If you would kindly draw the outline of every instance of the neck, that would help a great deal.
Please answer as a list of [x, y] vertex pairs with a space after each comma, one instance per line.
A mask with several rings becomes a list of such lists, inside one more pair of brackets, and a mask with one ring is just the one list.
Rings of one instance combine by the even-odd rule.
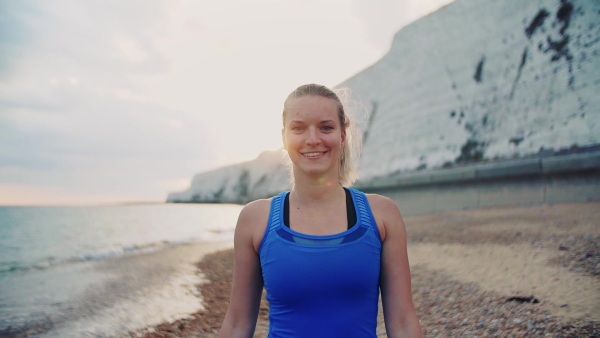
[[291, 192], [294, 199], [304, 204], [307, 204], [313, 202], [317, 202], [321, 203], [328, 200], [333, 200], [343, 194], [343, 188], [335, 178], [335, 180], [325, 177], [314, 179], [303, 179], [295, 176], [295, 183]]

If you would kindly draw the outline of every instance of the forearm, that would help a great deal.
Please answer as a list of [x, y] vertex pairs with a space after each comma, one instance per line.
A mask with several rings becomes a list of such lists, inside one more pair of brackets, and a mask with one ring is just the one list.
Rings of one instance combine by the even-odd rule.
[[401, 322], [393, 323], [386, 324], [387, 337], [392, 338], [423, 338], [421, 327], [418, 319], [416, 315], [414, 316], [409, 316], [412, 318], [407, 318]]
[[255, 329], [255, 323], [243, 322], [237, 321], [232, 319], [230, 315], [226, 315], [219, 333], [219, 338], [249, 338], [253, 337]]
[[230, 328], [226, 327], [222, 327], [219, 333], [219, 338], [246, 338], [253, 337], [253, 332], [249, 332], [248, 330], [244, 329]]

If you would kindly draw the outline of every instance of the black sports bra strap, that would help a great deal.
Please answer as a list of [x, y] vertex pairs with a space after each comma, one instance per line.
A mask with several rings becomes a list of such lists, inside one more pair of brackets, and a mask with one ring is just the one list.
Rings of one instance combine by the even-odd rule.
[[[346, 197], [346, 209], [348, 224], [347, 229], [351, 228], [355, 225], [357, 221], [357, 217], [355, 207], [352, 198], [351, 193], [348, 188], [344, 188], [345, 193]], [[285, 197], [284, 204], [284, 225], [290, 228], [289, 211], [289, 193], [287, 193]]]

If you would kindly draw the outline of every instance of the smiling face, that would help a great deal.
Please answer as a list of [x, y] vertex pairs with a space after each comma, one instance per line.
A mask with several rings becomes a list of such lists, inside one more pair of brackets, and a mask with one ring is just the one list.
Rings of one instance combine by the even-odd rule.
[[284, 117], [284, 126], [282, 133], [284, 145], [294, 166], [294, 176], [302, 175], [314, 179], [324, 180], [328, 182], [337, 182], [340, 168], [340, 161], [343, 145], [345, 141], [345, 131], [340, 122], [337, 101], [320, 96], [307, 95], [291, 99], [287, 106]]

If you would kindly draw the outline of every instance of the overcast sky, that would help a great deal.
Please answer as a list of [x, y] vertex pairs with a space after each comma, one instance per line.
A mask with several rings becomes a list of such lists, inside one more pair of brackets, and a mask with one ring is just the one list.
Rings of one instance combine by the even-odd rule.
[[452, 0], [290, 0], [246, 1], [77, 0], [0, 0], [0, 205], [51, 205], [113, 203], [136, 201], [164, 201], [168, 193], [185, 189], [194, 174], [254, 158], [262, 151], [280, 148], [281, 108], [286, 95], [300, 84], [314, 82], [333, 87], [377, 61], [388, 51], [394, 34], [404, 26], [446, 4]]

